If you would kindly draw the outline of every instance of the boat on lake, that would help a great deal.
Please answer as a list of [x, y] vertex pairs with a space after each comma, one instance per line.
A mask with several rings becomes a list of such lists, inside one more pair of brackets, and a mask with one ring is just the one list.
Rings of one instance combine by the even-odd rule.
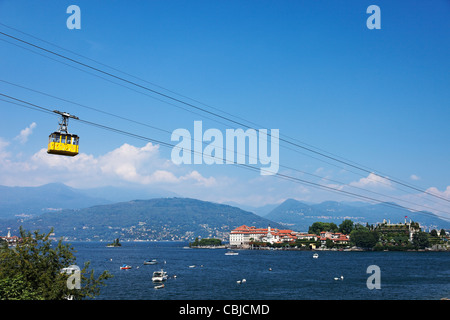
[[158, 263], [156, 259], [151, 259], [153, 260], [148, 260], [144, 261], [144, 265], [154, 265]]
[[130, 269], [133, 268], [129, 265], [124, 264], [124, 265], [119, 268], [122, 270]]
[[318, 258], [319, 257], [318, 253], [314, 253], [313, 258]]
[[161, 282], [167, 280], [168, 276], [167, 277], [167, 272], [166, 272], [162, 269], [159, 271], [155, 271], [153, 272], [152, 281], [155, 282]]
[[228, 251], [224, 254], [227, 255], [237, 255], [240, 253], [231, 250], [229, 251]]

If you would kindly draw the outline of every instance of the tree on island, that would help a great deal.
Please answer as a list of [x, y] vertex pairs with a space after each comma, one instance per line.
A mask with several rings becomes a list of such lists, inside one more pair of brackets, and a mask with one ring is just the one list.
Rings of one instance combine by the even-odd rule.
[[379, 235], [378, 232], [369, 229], [369, 228], [361, 226], [359, 226], [353, 230], [350, 234], [350, 240], [353, 245], [366, 249], [372, 249], [377, 243], [379, 239]]
[[414, 245], [416, 249], [424, 249], [424, 248], [429, 246], [429, 238], [427, 233], [420, 231], [422, 232], [415, 233], [413, 236], [412, 244]]
[[349, 234], [353, 231], [354, 227], [354, 223], [353, 221], [349, 219], [345, 219], [339, 226], [339, 232], [340, 232], [344, 234]]
[[197, 237], [194, 242], [189, 243], [189, 246], [193, 247], [198, 246], [221, 246], [222, 244], [221, 240], [219, 239], [211, 238], [207, 238], [199, 240], [198, 237]]
[[314, 222], [309, 228], [307, 233], [319, 235], [321, 233], [319, 232], [325, 231], [336, 232], [340, 229], [338, 227], [335, 223], [319, 222]]
[[308, 233], [313, 234], [319, 235], [321, 231], [325, 231], [334, 232], [332, 233], [340, 232], [344, 234], [349, 234], [353, 231], [354, 227], [354, 223], [353, 221], [349, 219], [345, 219], [339, 226], [339, 228], [335, 223], [321, 222], [314, 222], [309, 228]]
[[118, 247], [122, 246], [121, 245], [121, 243], [119, 243], [119, 238], [116, 238], [112, 243], [107, 246]]
[[62, 271], [65, 268], [75, 265], [76, 260], [73, 247], [69, 244], [63, 244], [60, 239], [55, 246], [49, 238], [53, 230], [46, 234], [39, 234], [39, 231], [27, 232], [20, 228], [20, 236], [22, 240], [13, 249], [4, 244], [0, 249], [0, 300], [63, 300], [69, 297], [76, 300], [88, 297], [93, 298], [99, 294], [100, 288], [108, 278], [113, 277], [108, 271], [104, 271], [98, 278], [94, 278], [94, 270], [88, 271], [89, 262], [85, 263], [84, 268], [80, 270], [80, 289], [70, 289], [67, 283], [70, 275]]

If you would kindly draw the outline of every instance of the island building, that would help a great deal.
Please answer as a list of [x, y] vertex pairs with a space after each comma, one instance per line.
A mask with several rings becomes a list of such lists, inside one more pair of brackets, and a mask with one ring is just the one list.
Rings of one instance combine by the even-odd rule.
[[258, 228], [251, 226], [242, 225], [242, 226], [236, 228], [230, 232], [229, 238], [230, 246], [235, 247], [246, 248], [250, 247], [252, 242], [265, 242], [270, 244], [295, 242], [297, 240], [307, 240], [316, 241], [329, 237], [333, 242], [344, 241], [348, 241], [348, 235], [326, 233], [320, 236], [314, 234], [302, 233], [287, 229], [282, 229], [267, 227], [269, 228]]
[[325, 245], [327, 240], [331, 240], [333, 243], [338, 244], [348, 244], [350, 240], [350, 236], [342, 233], [336, 232], [338, 233], [334, 233], [327, 231], [323, 231], [320, 233], [320, 237], [321, 245]]
[[407, 218], [405, 215], [405, 219], [404, 223], [391, 223], [389, 219], [388, 222], [385, 218], [382, 223], [380, 223], [376, 226], [376, 230], [384, 234], [395, 233], [403, 233], [409, 237], [409, 241], [412, 242], [414, 234], [421, 231], [421, 227], [419, 223], [411, 221], [407, 222]]
[[245, 225], [236, 228], [230, 232], [230, 246], [235, 247], [248, 247], [251, 242], [266, 242], [272, 244], [280, 242], [286, 242], [295, 241], [296, 237], [294, 231], [290, 230], [282, 230], [268, 226], [268, 228], [257, 228], [253, 226], [250, 227]]

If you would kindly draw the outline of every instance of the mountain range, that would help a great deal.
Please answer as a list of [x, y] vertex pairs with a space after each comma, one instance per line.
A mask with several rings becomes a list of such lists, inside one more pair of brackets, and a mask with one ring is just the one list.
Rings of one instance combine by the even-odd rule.
[[231, 230], [243, 224], [259, 227], [266, 227], [270, 225], [281, 229], [281, 225], [249, 212], [227, 205], [186, 198], [159, 198], [147, 200], [137, 200], [97, 206], [81, 209], [75, 209], [46, 212], [36, 217], [25, 219], [0, 220], [0, 233], [5, 233], [6, 229], [10, 228], [12, 234], [17, 233], [20, 226], [27, 230], [40, 230], [40, 232], [48, 232], [53, 228], [56, 237], [63, 237], [76, 240], [111, 240], [117, 238], [129, 240], [179, 240], [192, 241], [195, 237], [228, 239], [228, 235]]
[[316, 221], [333, 222], [338, 226], [344, 219], [349, 219], [356, 223], [365, 224], [375, 224], [383, 221], [384, 219], [389, 220], [393, 223], [399, 223], [408, 220], [419, 222], [421, 226], [427, 229], [434, 228], [442, 228], [446, 229], [450, 228], [450, 222], [442, 219], [432, 213], [423, 211], [417, 212], [413, 212], [402, 207], [394, 203], [365, 204], [360, 202], [354, 203], [347, 203], [331, 201], [327, 201], [319, 204], [307, 204], [303, 202], [292, 199], [288, 199], [263, 217], [283, 224], [291, 229], [307, 231], [309, 226]]
[[5, 235], [10, 228], [12, 234], [16, 234], [20, 225], [29, 230], [49, 231], [53, 226], [56, 237], [64, 237], [81, 240], [111, 240], [115, 238], [141, 240], [191, 240], [198, 236], [227, 239], [229, 231], [238, 226], [245, 224], [250, 226], [265, 227], [269, 226], [298, 231], [308, 231], [308, 227], [316, 221], [333, 222], [338, 225], [345, 219], [350, 219], [356, 223], [367, 224], [374, 224], [385, 219], [394, 223], [403, 222], [406, 216], [427, 228], [450, 229], [450, 223], [429, 212], [413, 212], [391, 203], [368, 204], [364, 203], [349, 203], [329, 201], [318, 204], [306, 203], [289, 198], [279, 205], [268, 205], [257, 208], [235, 204], [227, 205], [193, 199], [177, 197], [165, 191], [151, 190], [125, 189], [114, 187], [84, 190], [71, 188], [62, 184], [51, 184], [38, 187], [8, 187], [0, 186], [0, 235]]

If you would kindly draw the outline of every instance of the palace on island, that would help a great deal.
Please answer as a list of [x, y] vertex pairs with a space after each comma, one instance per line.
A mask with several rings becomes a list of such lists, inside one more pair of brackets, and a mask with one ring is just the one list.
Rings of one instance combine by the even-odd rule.
[[320, 243], [324, 245], [328, 239], [334, 243], [347, 244], [349, 241], [349, 236], [341, 233], [334, 233], [326, 231], [321, 232], [320, 235], [304, 233], [286, 229], [286, 230], [268, 227], [269, 228], [258, 228], [251, 226], [242, 225], [242, 226], [236, 228], [230, 232], [229, 241], [231, 247], [249, 248], [254, 243], [259, 242], [272, 244], [281, 243], [291, 243], [300, 240], [320, 241]]

